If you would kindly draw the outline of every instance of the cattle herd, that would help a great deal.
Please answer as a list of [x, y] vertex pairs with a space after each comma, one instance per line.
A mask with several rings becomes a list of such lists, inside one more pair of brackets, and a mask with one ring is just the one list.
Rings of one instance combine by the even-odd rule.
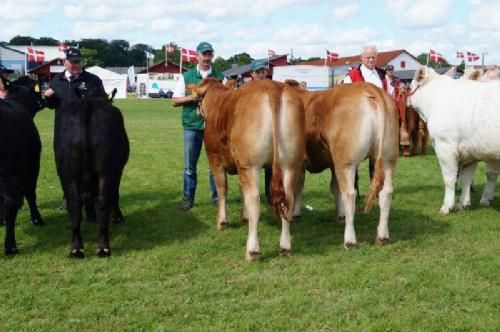
[[[227, 226], [227, 174], [238, 174], [241, 193], [243, 197], [242, 220], [248, 223], [248, 235], [245, 254], [247, 260], [255, 260], [260, 252], [257, 228], [260, 213], [259, 172], [262, 167], [272, 166], [271, 199], [277, 218], [281, 220], [280, 252], [285, 256], [291, 252], [290, 222], [299, 214], [306, 170], [313, 174], [329, 169], [331, 173], [330, 191], [335, 195], [337, 221], [345, 224], [344, 245], [346, 249], [354, 248], [357, 243], [354, 227], [355, 206], [357, 201], [357, 167], [365, 158], [370, 160], [371, 188], [365, 203], [365, 211], [378, 199], [380, 214], [375, 240], [379, 244], [389, 243], [388, 222], [393, 190], [392, 179], [399, 153], [400, 131], [398, 117], [404, 117], [410, 133], [421, 130], [415, 113], [401, 113], [392, 99], [382, 90], [369, 83], [346, 84], [322, 91], [308, 92], [297, 86], [297, 82], [254, 81], [237, 88], [227, 86], [213, 79], [205, 79], [196, 89], [200, 101], [199, 110], [205, 121], [205, 148], [219, 197], [216, 226], [218, 230]], [[456, 80], [423, 67], [416, 72], [411, 88], [404, 101], [405, 108], [415, 110], [427, 125], [441, 167], [445, 188], [445, 197], [440, 212], [446, 214], [455, 208], [455, 185], [458, 178], [462, 184], [462, 192], [457, 208], [470, 207], [470, 186], [478, 161], [486, 161], [487, 181], [480, 204], [488, 206], [493, 198], [500, 162], [500, 82], [475, 82], [479, 76]], [[84, 209], [88, 219], [99, 222], [98, 257], [110, 256], [109, 220], [119, 223], [124, 221], [119, 205], [119, 187], [123, 170], [129, 156], [129, 145], [121, 112], [108, 100], [83, 96], [56, 112], [54, 142], [57, 171], [66, 200], [72, 231], [71, 257], [84, 258], [84, 252], [80, 226]], [[0, 101], [0, 221], [5, 224], [5, 255], [18, 253], [14, 231], [16, 215], [25, 197], [28, 202], [33, 225], [45, 224], [36, 206], [36, 186], [40, 165], [40, 137], [32, 119], [45, 104], [31, 79], [24, 77], [9, 84], [7, 98]]]

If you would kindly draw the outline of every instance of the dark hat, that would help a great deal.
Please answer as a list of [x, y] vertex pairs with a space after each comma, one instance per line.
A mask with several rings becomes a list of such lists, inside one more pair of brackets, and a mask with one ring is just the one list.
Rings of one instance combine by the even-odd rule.
[[10, 74], [14, 73], [14, 70], [9, 69], [4, 66], [0, 64], [0, 74]]
[[394, 66], [392, 65], [387, 65], [385, 68], [385, 70], [394, 70]]
[[255, 72], [261, 69], [265, 69], [266, 67], [265, 62], [256, 60], [251, 63], [251, 68], [253, 72]]
[[68, 49], [66, 52], [66, 59], [70, 61], [84, 60], [82, 59], [84, 59], [79, 49], [75, 48], [68, 48]]
[[198, 44], [196, 51], [200, 53], [203, 53], [209, 51], [214, 51], [212, 45], [210, 43], [206, 42], [200, 42], [202, 43]]

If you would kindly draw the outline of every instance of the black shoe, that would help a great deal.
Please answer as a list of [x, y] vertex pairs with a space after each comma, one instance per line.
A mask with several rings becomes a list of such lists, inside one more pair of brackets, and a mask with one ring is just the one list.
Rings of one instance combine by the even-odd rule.
[[183, 199], [182, 205], [182, 209], [186, 211], [192, 208], [194, 204], [193, 198], [189, 197], [190, 196], [185, 196]]

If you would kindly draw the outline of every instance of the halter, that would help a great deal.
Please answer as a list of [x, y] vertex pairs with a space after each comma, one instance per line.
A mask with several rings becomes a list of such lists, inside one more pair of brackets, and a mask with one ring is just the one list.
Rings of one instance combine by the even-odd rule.
[[417, 90], [421, 87], [421, 84], [419, 84], [412, 92], [408, 93], [407, 92], [407, 97], [409, 100], [409, 106], [412, 107], [413, 107], [411, 100], [411, 96], [415, 94]]

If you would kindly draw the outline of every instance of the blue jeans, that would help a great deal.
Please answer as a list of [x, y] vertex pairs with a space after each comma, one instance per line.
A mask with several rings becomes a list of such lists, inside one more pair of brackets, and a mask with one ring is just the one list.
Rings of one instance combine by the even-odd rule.
[[[197, 166], [203, 142], [203, 138], [204, 130], [189, 130], [185, 129], [184, 134], [184, 196], [190, 197], [194, 201], [197, 183]], [[210, 187], [212, 194], [212, 201], [217, 201], [218, 199], [214, 179], [212, 174], [210, 171], [209, 176]]]

